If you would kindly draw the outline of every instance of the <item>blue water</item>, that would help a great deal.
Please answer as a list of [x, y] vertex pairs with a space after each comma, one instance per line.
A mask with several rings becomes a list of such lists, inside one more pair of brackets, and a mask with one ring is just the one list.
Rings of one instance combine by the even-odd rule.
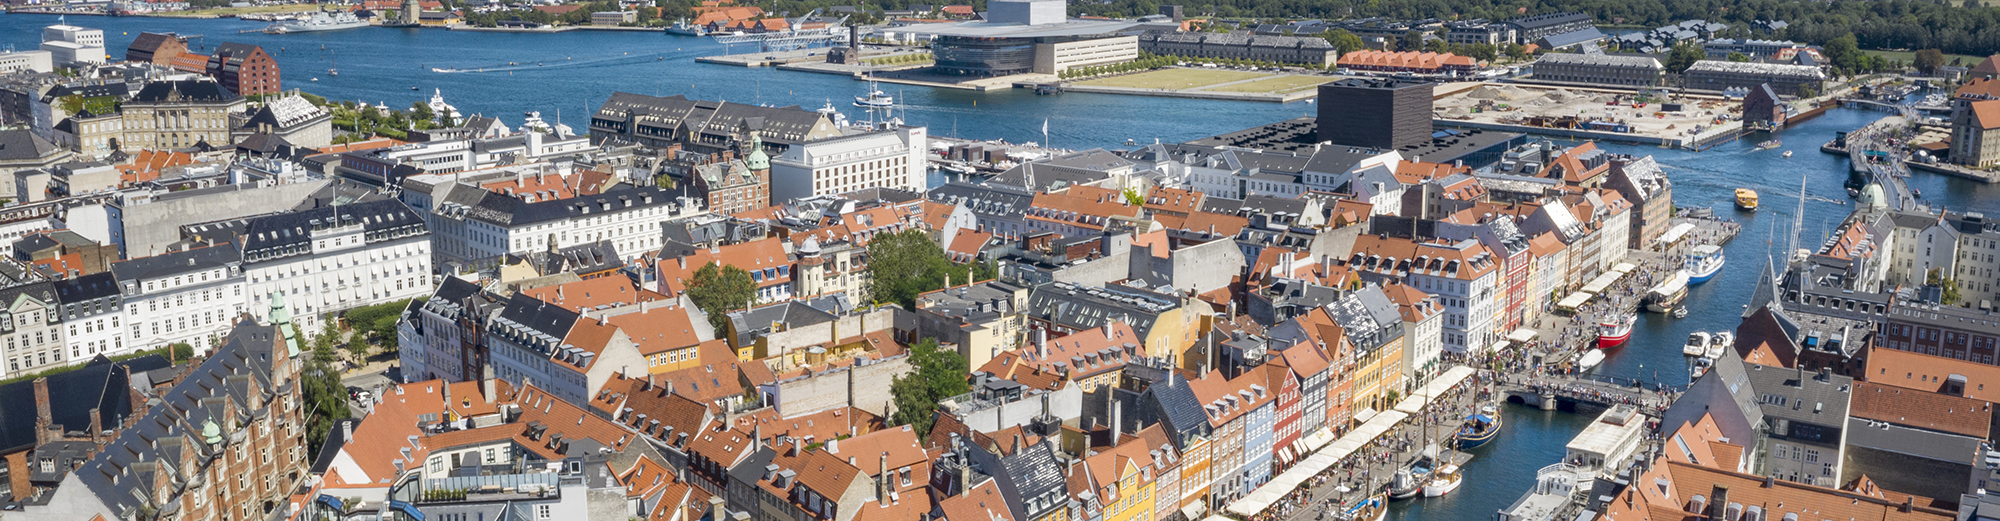
[[[533, 34], [373, 28], [287, 35], [235, 34], [267, 24], [229, 19], [204, 20], [122, 17], [69, 17], [68, 23], [104, 30], [108, 52], [118, 59], [141, 30], [203, 36], [189, 43], [204, 55], [222, 42], [256, 43], [274, 55], [281, 67], [284, 85], [335, 99], [349, 99], [405, 108], [438, 90], [463, 113], [494, 115], [511, 125], [519, 125], [522, 111], [536, 110], [581, 129], [584, 118], [614, 91], [812, 108], [831, 102], [856, 119], [864, 115], [850, 103], [867, 85], [841, 76], [695, 63], [694, 57], [725, 53], [725, 48], [709, 39], [650, 32], [575, 31], [552, 34]], [[1064, 148], [1118, 147], [1127, 140], [1176, 142], [1312, 114], [1314, 105], [1302, 102], [1286, 104], [1154, 98], [1078, 93], [1039, 97], [1021, 88], [985, 93], [884, 84], [882, 88], [907, 106], [906, 122], [929, 127], [933, 135], [1040, 143], [1043, 120], [1048, 119], [1052, 145]], [[30, 49], [38, 44], [40, 27], [55, 23], [56, 17], [44, 15], [0, 15], [0, 44]], [[486, 68], [486, 73], [434, 73], [431, 68]], [[328, 77], [326, 70], [336, 62], [341, 75]], [[751, 46], [738, 44], [733, 53], [754, 52]]]
[[[192, 43], [202, 53], [225, 41], [259, 44], [279, 60], [286, 86], [329, 97], [406, 107], [438, 89], [464, 113], [495, 115], [516, 126], [522, 111], [535, 110], [575, 126], [613, 91], [725, 100], [730, 102], [817, 107], [829, 101], [855, 115], [848, 102], [865, 85], [839, 76], [693, 63], [693, 57], [723, 53], [723, 47], [707, 39], [647, 33], [581, 31], [555, 34], [522, 34], [374, 28], [294, 35], [234, 34], [263, 24], [233, 20], [72, 17], [70, 23], [106, 30], [107, 48], [117, 57], [142, 29], [203, 36]], [[1630, 344], [1611, 354], [1599, 373], [1675, 384], [1685, 383], [1687, 374], [1678, 348], [1690, 331], [1733, 329], [1765, 256], [1778, 254], [1796, 212], [1800, 175], [1806, 178], [1807, 199], [1799, 245], [1812, 248], [1852, 210], [1843, 191], [1847, 160], [1816, 150], [1836, 132], [1854, 129], [1883, 115], [1872, 112], [1837, 110], [1781, 133], [1782, 149], [1752, 152], [1761, 135], [1699, 153], [1629, 145], [1603, 145], [1616, 153], [1655, 155], [1673, 181], [1676, 204], [1708, 206], [1743, 223], [1743, 233], [1726, 248], [1730, 264], [1716, 279], [1691, 291], [1686, 320], [1644, 314]], [[1042, 121], [1048, 119], [1052, 144], [1063, 148], [1118, 147], [1125, 141], [1182, 141], [1311, 114], [1315, 105], [1217, 101], [1073, 93], [1047, 97], [1017, 90], [984, 93], [884, 85], [909, 107], [905, 120], [932, 128], [933, 135], [1040, 142]], [[1533, 484], [1534, 471], [1559, 460], [1565, 444], [1591, 420], [1588, 416], [1508, 406], [1502, 437], [1478, 450], [1466, 471], [1475, 484], [1444, 498], [1395, 503], [1392, 519], [1488, 519]], [[1911, 183], [1933, 201], [1953, 209], [2000, 213], [2000, 188], [1920, 173]], [[0, 44], [32, 49], [52, 15], [0, 15]], [[1734, 188], [1758, 189], [1765, 208], [1756, 214], [1736, 212], [1729, 206]], [[485, 73], [433, 73], [429, 68], [486, 68]], [[341, 76], [324, 74], [336, 59]]]

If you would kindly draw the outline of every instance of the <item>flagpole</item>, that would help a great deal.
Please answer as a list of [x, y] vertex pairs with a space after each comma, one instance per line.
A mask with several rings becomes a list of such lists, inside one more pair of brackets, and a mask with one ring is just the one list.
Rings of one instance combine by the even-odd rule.
[[1044, 149], [1052, 151], [1054, 150], [1049, 140], [1049, 119], [1045, 117], [1044, 125], [1042, 127], [1042, 132], [1044, 136], [1044, 139], [1042, 143]]

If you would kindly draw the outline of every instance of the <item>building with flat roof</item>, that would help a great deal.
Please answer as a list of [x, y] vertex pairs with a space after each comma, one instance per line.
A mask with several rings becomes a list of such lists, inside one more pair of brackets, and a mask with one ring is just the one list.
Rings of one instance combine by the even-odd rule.
[[40, 49], [51, 53], [53, 64], [60, 67], [74, 67], [87, 64], [104, 64], [106, 56], [102, 30], [68, 25], [53, 25], [44, 27]]
[[1053, 74], [1073, 68], [1123, 63], [1138, 58], [1138, 37], [1117, 34], [1135, 25], [1129, 22], [1076, 20], [1040, 25], [992, 22], [969, 22], [915, 26], [912, 34], [933, 37], [932, 51], [936, 61], [933, 71], [949, 75], [980, 76], [999, 76], [1030, 73]]
[[1231, 33], [1184, 33], [1150, 32], [1138, 37], [1140, 50], [1157, 55], [1205, 58], [1255, 60], [1328, 67], [1334, 65], [1338, 53], [1325, 38], [1313, 37], [1252, 35]]
[[24, 71], [46, 73], [53, 71], [53, 56], [51, 52], [44, 50], [24, 50], [0, 53], [0, 74], [11, 74]]
[[1319, 85], [1318, 90], [1318, 121], [1340, 123], [1336, 125], [1321, 125], [1318, 129], [1318, 140], [1341, 145], [1387, 148], [1396, 148], [1424, 143], [1431, 131], [1432, 99], [1432, 84], [1381, 79], [1346, 79]]
[[810, 196], [840, 194], [871, 188], [890, 188], [918, 191], [924, 190], [929, 138], [926, 127], [904, 126], [897, 128], [858, 133], [800, 143], [769, 159], [770, 199], [779, 202]]
[[1523, 44], [1533, 43], [1548, 36], [1594, 28], [1593, 18], [1586, 14], [1571, 12], [1560, 12], [1535, 15], [1511, 19], [1501, 22], [1513, 27], [1515, 34], [1514, 43]]
[[1535, 61], [1533, 79], [1558, 82], [1647, 87], [1658, 86], [1664, 74], [1664, 66], [1656, 59], [1646, 56], [1595, 55], [1560, 53], [1549, 53]]
[[1702, 60], [1697, 62], [1683, 73], [1683, 86], [1689, 90], [1722, 91], [1728, 89], [1753, 89], [1768, 83], [1775, 92], [1781, 95], [1798, 96], [1803, 92], [1819, 93], [1827, 78], [1826, 74], [1817, 66], [1766, 63]]

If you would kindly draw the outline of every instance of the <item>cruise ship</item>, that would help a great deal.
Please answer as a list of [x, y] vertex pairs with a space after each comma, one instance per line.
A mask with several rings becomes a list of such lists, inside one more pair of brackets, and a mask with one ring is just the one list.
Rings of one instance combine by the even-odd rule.
[[369, 26], [368, 22], [358, 19], [353, 13], [347, 12], [330, 13], [322, 11], [313, 13], [310, 17], [289, 23], [274, 25], [263, 31], [269, 34], [279, 34], [329, 31], [351, 29]]

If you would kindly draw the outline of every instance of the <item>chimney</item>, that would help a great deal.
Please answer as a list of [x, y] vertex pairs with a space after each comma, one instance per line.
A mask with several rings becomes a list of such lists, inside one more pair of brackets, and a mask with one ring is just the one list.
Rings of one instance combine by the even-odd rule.
[[450, 382], [447, 381], [440, 384], [442, 392], [442, 400], [446, 409], [450, 408], [452, 404], [452, 399], [450, 386]]
[[[1122, 430], [1122, 403], [1114, 401], [1111, 412], [1111, 421], [1110, 430], [1111, 438], [1110, 445], [1115, 446], [1118, 444]], [[1107, 394], [1109, 395], [1111, 390], [1107, 388]]]
[[1037, 328], [1035, 331], [1035, 345], [1038, 360], [1046, 360], [1048, 356], [1047, 349], [1047, 338], [1048, 334], [1046, 328]]
[[1709, 506], [1708, 519], [1712, 521], [1717, 521], [1725, 519], [1728, 502], [1728, 495], [1729, 489], [1727, 485], [1721, 484], [1715, 484], [1713, 487]]
[[47, 430], [51, 423], [51, 413], [50, 396], [46, 377], [38, 377], [32, 382], [36, 409], [36, 433], [38, 445], [49, 441], [47, 437]]
[[491, 363], [484, 363], [481, 368], [481, 374], [482, 392], [486, 403], [491, 404], [495, 402], [497, 392], [496, 381]]
[[342, 439], [345, 444], [353, 441], [353, 421], [342, 421]]
[[828, 453], [837, 454], [839, 453], [838, 442], [840, 438], [834, 437], [829, 439], [825, 444], [825, 449]]
[[879, 506], [887, 506], [891, 483], [887, 468], [887, 452], [885, 451], [880, 454], [879, 459], [878, 472], [876, 481], [878, 501]]

